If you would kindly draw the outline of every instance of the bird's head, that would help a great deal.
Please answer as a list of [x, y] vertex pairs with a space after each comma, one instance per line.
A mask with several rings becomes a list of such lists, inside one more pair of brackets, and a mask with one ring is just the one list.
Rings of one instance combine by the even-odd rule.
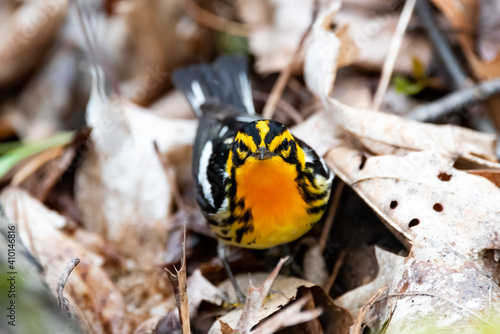
[[303, 165], [305, 162], [305, 156], [303, 151], [297, 143], [297, 142], [288, 129], [282, 124], [278, 122], [269, 120], [258, 120], [247, 124], [238, 132], [232, 145], [232, 150], [233, 161], [237, 160], [238, 166], [247, 162], [252, 162], [265, 161], [270, 159], [283, 162]]

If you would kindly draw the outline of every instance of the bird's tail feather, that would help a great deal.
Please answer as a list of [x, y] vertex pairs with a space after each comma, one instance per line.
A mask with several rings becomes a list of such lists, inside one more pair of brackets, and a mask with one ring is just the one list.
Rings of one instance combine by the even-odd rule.
[[202, 108], [203, 104], [218, 104], [222, 106], [228, 106], [241, 111], [242, 113], [255, 114], [249, 78], [247, 72], [247, 63], [246, 58], [237, 56], [222, 55], [213, 64], [201, 64], [179, 69], [172, 73], [172, 80], [175, 86], [182, 91], [189, 101], [198, 117], [201, 117], [203, 113]]

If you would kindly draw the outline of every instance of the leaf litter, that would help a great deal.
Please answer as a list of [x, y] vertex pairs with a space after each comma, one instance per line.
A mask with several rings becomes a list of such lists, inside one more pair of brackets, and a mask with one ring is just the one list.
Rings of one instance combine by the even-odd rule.
[[[180, 2], [107, 1], [104, 7], [98, 0], [79, 6], [81, 18], [77, 20], [75, 4], [64, 1], [35, 1], [14, 5], [10, 2], [0, 5], [1, 28], [7, 37], [0, 47], [0, 116], [3, 122], [0, 154], [2, 203], [10, 219], [16, 223], [21, 240], [45, 269], [43, 276], [55, 297], [57, 289], [65, 310], [73, 310], [82, 330], [89, 333], [168, 333], [175, 332], [248, 333], [292, 332], [317, 333], [361, 333], [365, 327], [386, 333], [399, 333], [438, 330], [468, 334], [495, 327], [500, 308], [498, 282], [498, 183], [499, 168], [495, 148], [496, 136], [449, 124], [439, 125], [422, 123], [369, 108], [402, 8], [401, 4], [365, 0], [335, 1], [209, 1], [180, 6]], [[382, 223], [407, 251], [397, 255], [374, 245], [358, 245], [357, 253], [332, 242], [336, 224], [349, 224], [332, 216], [333, 227], [322, 233], [320, 227], [289, 247], [290, 260], [275, 265], [283, 250], [258, 251], [232, 250], [229, 258], [240, 286], [250, 294], [245, 305], [234, 305], [235, 295], [215, 251], [215, 241], [194, 203], [195, 193], [190, 171], [192, 149], [197, 123], [182, 97], [170, 89], [169, 72], [178, 66], [214, 58], [216, 40], [235, 32], [249, 39], [244, 51], [255, 56], [255, 99], [274, 101], [265, 113], [295, 125], [291, 130], [323, 156], [338, 178], [352, 189], [377, 215], [366, 224]], [[478, 81], [494, 78], [500, 67], [494, 33], [496, 8], [493, 2], [462, 1], [450, 5], [434, 0], [433, 15], [445, 17], [471, 72], [469, 76]], [[390, 85], [382, 105], [405, 116], [407, 106], [420, 105], [439, 97], [447, 85], [433, 56], [433, 46], [420, 30], [416, 16], [409, 21], [393, 71], [395, 75], [414, 75], [416, 62], [427, 83], [439, 81], [440, 86], [424, 85], [410, 96], [391, 96], [399, 88]], [[34, 151], [27, 140], [36, 141], [64, 130], [83, 129], [83, 119], [92, 130], [72, 141], [66, 139]], [[355, 259], [368, 267], [344, 289], [337, 273], [356, 266]], [[82, 260], [66, 278], [64, 297], [58, 281], [65, 267], [75, 256]], [[23, 30], [34, 16], [51, 18], [33, 27], [28, 37]], [[171, 285], [163, 268], [181, 264], [180, 270]], [[493, 98], [485, 104], [490, 108], [492, 125], [498, 124]], [[473, 127], [476, 115], [465, 113], [464, 124]], [[90, 53], [93, 63], [85, 63], [83, 54]], [[281, 82], [269, 74], [281, 71]], [[343, 227], [354, 235], [362, 232]], [[86, 81], [92, 75], [92, 88]]]

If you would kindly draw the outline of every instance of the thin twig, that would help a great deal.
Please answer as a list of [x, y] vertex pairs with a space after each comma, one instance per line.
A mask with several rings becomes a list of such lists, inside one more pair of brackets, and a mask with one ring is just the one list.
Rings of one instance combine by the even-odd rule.
[[464, 71], [449, 45], [447, 41], [436, 27], [431, 13], [431, 8], [428, 0], [419, 0], [416, 5], [416, 10], [420, 19], [428, 34], [434, 46], [443, 66], [445, 67], [453, 82], [453, 90], [456, 90], [464, 88], [470, 85], [470, 83]]
[[248, 296], [245, 304], [243, 307], [243, 311], [238, 322], [236, 330], [240, 333], [249, 333], [252, 327], [254, 327], [259, 321], [258, 315], [267, 296], [271, 287], [283, 265], [288, 260], [288, 256], [280, 259], [280, 261], [271, 273], [262, 284], [259, 288], [255, 287], [251, 284], [250, 285]]
[[255, 330], [250, 333], [255, 334], [274, 333], [283, 328], [292, 326], [310, 321], [320, 316], [324, 311], [320, 308], [315, 308], [312, 310], [301, 310], [312, 298], [312, 296], [305, 296], [296, 301], [267, 319]]
[[249, 31], [248, 27], [246, 25], [231, 21], [224, 18], [211, 13], [200, 7], [192, 0], [185, 0], [181, 2], [183, 7], [187, 14], [194, 20], [204, 26], [208, 27], [217, 31], [223, 32], [231, 35], [243, 37], [248, 37]]
[[400, 49], [403, 37], [413, 12], [415, 6], [416, 0], [407, 0], [404, 6], [389, 48], [389, 52], [383, 66], [382, 74], [372, 106], [372, 109], [377, 110], [379, 109], [390, 82], [396, 59]]
[[490, 81], [482, 82], [471, 87], [459, 90], [433, 102], [413, 109], [407, 116], [407, 118], [424, 122], [429, 122], [437, 119], [451, 112], [464, 107], [472, 105], [485, 100], [500, 93], [500, 79], [496, 79]]
[[344, 262], [346, 254], [345, 250], [341, 251], [336, 262], [335, 263], [331, 273], [324, 287], [325, 292], [328, 294], [333, 286], [340, 270]]
[[357, 315], [356, 319], [354, 323], [351, 327], [350, 330], [350, 334], [361, 334], [362, 332], [362, 324], [365, 317], [369, 310], [372, 306], [383, 293], [387, 290], [387, 286], [383, 286], [385, 287], [380, 288], [359, 311]]
[[301, 53], [302, 47], [314, 24], [316, 15], [316, 11], [313, 13], [313, 17], [309, 26], [302, 36], [300, 41], [290, 61], [287, 66], [280, 74], [276, 82], [273, 87], [268, 100], [265, 106], [262, 113], [263, 118], [268, 119], [272, 119], [275, 109], [278, 103], [291, 75], [293, 69], [296, 65]]
[[61, 274], [59, 280], [57, 287], [57, 296], [59, 308], [68, 314], [69, 314], [72, 319], [79, 319], [74, 308], [64, 296], [63, 294], [66, 283], [71, 273], [80, 262], [80, 260], [77, 256], [68, 263], [66, 267]]
[[321, 237], [319, 243], [320, 249], [320, 253], [323, 253], [332, 227], [335, 216], [338, 210], [339, 205], [341, 196], [344, 188], [345, 183], [341, 180], [335, 190], [331, 205], [324, 223], [322, 232]]
[[175, 274], [166, 268], [164, 269], [167, 271], [169, 279], [172, 285], [175, 294], [175, 298], [178, 309], [179, 318], [182, 328], [182, 334], [191, 334], [190, 323], [189, 304], [188, 300], [187, 287], [186, 258], [186, 223], [184, 223], [184, 234], [182, 246], [182, 252], [181, 267], [179, 270], [174, 266]]
[[[300, 113], [290, 104], [285, 100], [284, 99], [280, 99], [277, 104], [276, 107], [284, 111], [295, 123], [300, 124], [304, 119]], [[260, 91], [253, 90], [252, 93], [254, 99], [259, 101], [266, 102], [269, 98], [270, 94]]]

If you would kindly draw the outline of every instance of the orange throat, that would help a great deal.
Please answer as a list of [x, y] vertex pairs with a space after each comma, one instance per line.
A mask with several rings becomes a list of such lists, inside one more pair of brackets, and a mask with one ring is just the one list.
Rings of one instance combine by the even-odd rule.
[[[250, 159], [236, 170], [236, 178], [237, 188], [236, 195], [237, 201], [243, 200], [245, 206], [244, 210], [251, 211], [253, 229], [243, 236], [242, 244], [252, 243], [251, 248], [268, 248], [295, 240], [307, 232], [312, 226], [311, 218], [307, 212], [308, 205], [303, 199], [296, 184], [297, 172], [295, 166], [285, 162], [278, 156], [264, 160]], [[232, 227], [237, 229], [242, 225]]]

